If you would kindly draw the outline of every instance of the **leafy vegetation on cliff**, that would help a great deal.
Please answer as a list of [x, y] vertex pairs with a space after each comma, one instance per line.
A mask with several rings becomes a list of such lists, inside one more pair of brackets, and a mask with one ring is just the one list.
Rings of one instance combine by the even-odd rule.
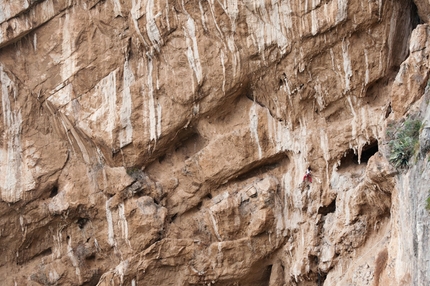
[[418, 148], [419, 142], [419, 135], [420, 129], [422, 125], [421, 121], [417, 119], [407, 118], [398, 128], [392, 127], [388, 129], [387, 134], [389, 138], [390, 155], [389, 160], [395, 167], [400, 169], [408, 167], [409, 161], [414, 154]]
[[[430, 195], [429, 196], [426, 200], [426, 210], [430, 212]], [[429, 193], [430, 194], [430, 190]]]

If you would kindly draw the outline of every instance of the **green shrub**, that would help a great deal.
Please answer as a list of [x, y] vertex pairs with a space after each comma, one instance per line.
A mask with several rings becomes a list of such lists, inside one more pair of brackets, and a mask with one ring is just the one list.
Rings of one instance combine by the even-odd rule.
[[426, 200], [426, 210], [429, 211], [430, 211], [430, 195]]
[[127, 169], [126, 167], [126, 172], [129, 176], [133, 176], [134, 175], [140, 171], [140, 169], [133, 167], [128, 167]]
[[426, 200], [426, 210], [430, 212], [430, 189], [429, 191], [429, 196]]
[[390, 155], [389, 159], [392, 164], [397, 168], [405, 168], [409, 165], [409, 161], [415, 153], [418, 148], [419, 144], [419, 134], [422, 124], [420, 120], [412, 119], [408, 118], [400, 127], [399, 129], [394, 132], [392, 131], [388, 131], [393, 134], [392, 139], [389, 143], [390, 151]]

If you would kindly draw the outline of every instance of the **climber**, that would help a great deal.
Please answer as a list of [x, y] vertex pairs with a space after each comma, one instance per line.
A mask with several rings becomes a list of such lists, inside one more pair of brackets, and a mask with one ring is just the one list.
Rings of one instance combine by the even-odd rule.
[[305, 174], [303, 178], [303, 182], [305, 182], [307, 180], [311, 183], [312, 183], [311, 170], [311, 169], [312, 168], [308, 167]]

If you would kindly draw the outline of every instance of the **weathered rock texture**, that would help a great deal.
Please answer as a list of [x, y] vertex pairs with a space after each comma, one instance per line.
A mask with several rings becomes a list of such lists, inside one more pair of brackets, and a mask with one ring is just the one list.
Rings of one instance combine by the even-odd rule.
[[[137, 0], [58, 0], [0, 1], [0, 271], [3, 285], [392, 285], [429, 285], [429, 216], [424, 206], [430, 184], [429, 148], [430, 111], [425, 90], [429, 76], [430, 34], [429, 1], [388, 0], [247, 0], [209, 1]], [[421, 147], [413, 168], [399, 173], [389, 164], [386, 140], [386, 124], [399, 121], [410, 112], [427, 119], [420, 137]], [[301, 183], [307, 166], [312, 167], [313, 183]]]

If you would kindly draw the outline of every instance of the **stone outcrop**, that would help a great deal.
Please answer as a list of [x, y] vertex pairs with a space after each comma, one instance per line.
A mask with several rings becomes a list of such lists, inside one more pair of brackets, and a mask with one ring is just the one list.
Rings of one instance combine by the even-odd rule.
[[[69, 0], [0, 1], [0, 262], [0, 272], [4, 285], [425, 285], [428, 281], [428, 213], [425, 209], [429, 183], [429, 25], [427, 1], [314, 0], [310, 1], [247, 1]], [[416, 158], [409, 170], [396, 170], [389, 162], [386, 126], [413, 114], [423, 121]], [[307, 166], [312, 168], [312, 183], [302, 180]]]

